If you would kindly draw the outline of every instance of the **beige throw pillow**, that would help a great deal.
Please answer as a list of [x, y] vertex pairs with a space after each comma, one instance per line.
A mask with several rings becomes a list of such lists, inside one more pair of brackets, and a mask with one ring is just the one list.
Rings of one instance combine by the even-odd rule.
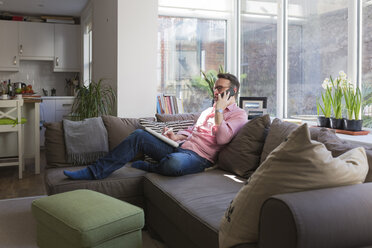
[[[322, 129], [319, 134], [319, 139], [318, 141], [323, 143], [330, 152], [331, 150], [333, 157], [337, 157], [346, 152], [356, 147], [360, 146], [361, 145], [354, 144], [344, 140], [340, 139], [335, 133], [330, 130], [326, 129]], [[364, 147], [366, 152], [368, 163], [370, 168], [372, 168], [372, 148], [370, 147]], [[372, 169], [370, 169], [367, 174], [365, 182], [372, 182]]]
[[222, 169], [243, 177], [248, 178], [256, 169], [260, 163], [260, 158], [264, 144], [267, 133], [270, 126], [271, 121], [269, 115], [265, 115], [260, 117], [255, 118], [244, 125], [233, 139], [219, 154], [218, 163], [218, 167]]
[[297, 129], [289, 136], [287, 141], [284, 142], [271, 153], [264, 162], [249, 179], [247, 184], [243, 186], [234, 199], [222, 219], [219, 232], [219, 243], [221, 248], [233, 246], [244, 243], [256, 243], [258, 240], [259, 217], [261, 207], [264, 201], [273, 195], [332, 187], [355, 184], [364, 182], [368, 169], [367, 159], [364, 148], [360, 147], [347, 152], [337, 158], [333, 158], [331, 152], [328, 151], [322, 143], [315, 141], [311, 141], [307, 123]]

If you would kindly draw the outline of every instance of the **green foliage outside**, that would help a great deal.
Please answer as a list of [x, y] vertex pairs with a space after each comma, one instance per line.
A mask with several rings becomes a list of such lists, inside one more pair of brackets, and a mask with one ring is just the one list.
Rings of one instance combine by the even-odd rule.
[[[219, 68], [218, 72], [215, 70], [210, 70], [206, 72], [201, 71], [202, 75], [203, 76], [194, 76], [191, 80], [191, 86], [201, 90], [204, 91], [208, 92], [208, 94], [212, 99], [214, 96], [214, 85], [217, 79], [217, 75], [220, 73], [227, 73], [224, 69], [222, 65], [220, 65]], [[240, 80], [246, 79], [247, 75], [245, 74], [240, 75]]]
[[[363, 87], [363, 95], [362, 106], [362, 110], [367, 106], [371, 106], [372, 104], [372, 85]], [[364, 127], [372, 128], [372, 116], [367, 116], [362, 114], [363, 124]]]

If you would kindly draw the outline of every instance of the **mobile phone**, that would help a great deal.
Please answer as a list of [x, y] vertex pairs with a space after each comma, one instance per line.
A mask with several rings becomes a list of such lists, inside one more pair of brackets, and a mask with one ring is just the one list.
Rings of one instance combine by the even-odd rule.
[[234, 87], [230, 87], [229, 89], [222, 93], [221, 92], [221, 97], [223, 97], [225, 93], [226, 92], [230, 92], [230, 94], [228, 99], [232, 96], [236, 95], [235, 94]]

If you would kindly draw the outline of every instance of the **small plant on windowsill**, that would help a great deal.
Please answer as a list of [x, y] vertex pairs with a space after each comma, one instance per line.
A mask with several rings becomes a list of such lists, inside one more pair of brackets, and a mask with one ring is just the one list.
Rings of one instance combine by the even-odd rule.
[[[354, 91], [354, 86], [352, 83], [348, 82], [347, 83], [344, 87], [344, 93], [345, 103], [347, 114], [347, 119], [344, 120], [344, 127], [346, 130], [353, 131], [360, 131], [362, 128], [363, 120], [360, 120], [359, 117], [361, 108], [361, 104], [362, 98], [360, 90], [358, 86]], [[354, 114], [354, 119], [353, 117]]]
[[100, 79], [97, 83], [92, 81], [88, 86], [81, 86], [78, 88], [76, 97], [72, 107], [71, 120], [83, 120], [87, 118], [98, 117], [104, 115], [108, 115], [112, 114], [116, 100], [116, 96], [114, 91], [110, 85], [103, 83], [104, 79]]
[[[332, 95], [331, 88], [327, 85], [329, 84], [322, 84], [323, 88], [327, 90], [323, 93], [321, 93], [322, 102], [323, 104], [320, 103], [318, 99], [317, 100], [317, 112], [318, 118], [317, 116], [318, 122], [318, 126], [321, 127], [325, 127], [329, 128], [330, 126], [330, 120], [332, 109]], [[323, 116], [320, 115], [320, 112], [322, 112]]]
[[333, 112], [333, 117], [330, 118], [330, 123], [332, 128], [337, 129], [343, 129], [342, 108], [343, 91], [341, 83], [342, 82], [347, 79], [346, 74], [342, 71], [340, 71], [338, 76], [334, 81], [332, 77], [333, 76], [331, 76], [323, 81], [322, 87], [327, 90], [330, 90], [330, 93], [328, 92]]

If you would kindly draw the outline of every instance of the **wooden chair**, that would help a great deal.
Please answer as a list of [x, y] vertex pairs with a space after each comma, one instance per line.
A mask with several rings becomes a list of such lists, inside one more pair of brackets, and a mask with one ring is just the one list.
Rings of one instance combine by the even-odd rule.
[[[23, 135], [22, 126], [26, 121], [21, 116], [23, 103], [23, 99], [18, 100], [0, 100], [0, 133], [12, 132], [16, 132], [18, 137], [18, 154], [17, 161], [13, 162], [8, 158], [0, 158], [0, 166], [13, 166], [18, 165], [19, 169], [19, 179], [22, 179], [22, 171], [24, 166], [23, 147], [24, 147], [23, 142]], [[1, 145], [6, 145], [5, 143]]]

